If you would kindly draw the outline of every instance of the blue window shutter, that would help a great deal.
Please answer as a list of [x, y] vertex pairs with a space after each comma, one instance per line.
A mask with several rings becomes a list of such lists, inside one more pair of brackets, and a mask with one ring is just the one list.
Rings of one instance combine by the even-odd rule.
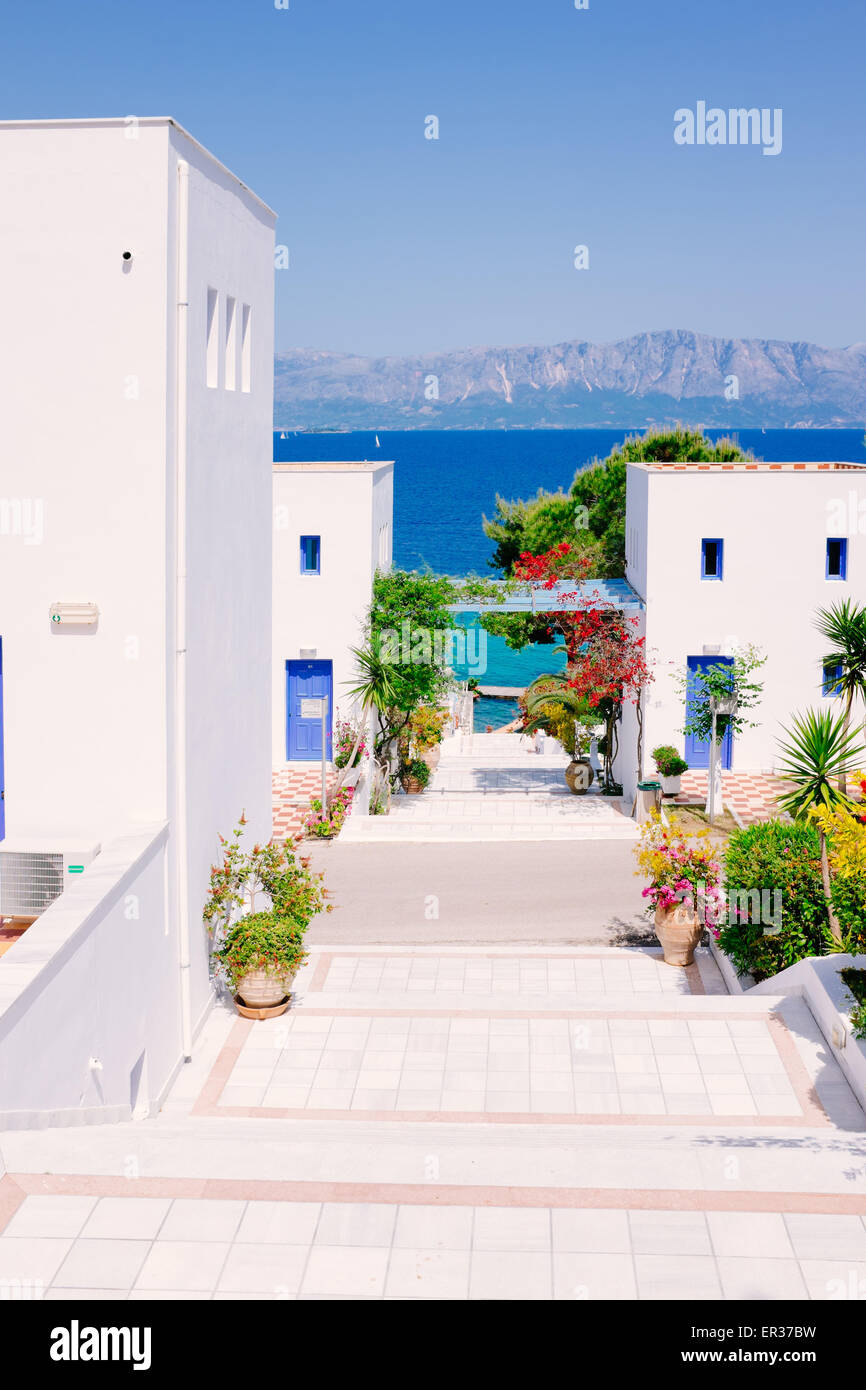
[[320, 536], [305, 535], [300, 537], [300, 573], [319, 574], [321, 570], [321, 551]]
[[843, 668], [841, 664], [837, 663], [825, 662], [823, 666], [823, 680], [822, 695], [827, 698], [841, 698], [841, 692], [837, 686], [837, 682], [842, 678]]

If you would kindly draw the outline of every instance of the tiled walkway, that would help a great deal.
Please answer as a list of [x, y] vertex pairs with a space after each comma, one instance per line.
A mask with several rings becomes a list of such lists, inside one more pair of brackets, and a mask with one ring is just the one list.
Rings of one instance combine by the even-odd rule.
[[351, 817], [340, 835], [343, 841], [390, 842], [513, 841], [591, 839], [635, 839], [638, 830], [620, 799], [601, 796], [595, 786], [585, 795], [573, 795], [566, 785], [563, 774], [569, 758], [560, 751], [536, 755], [527, 740], [515, 734], [457, 735], [443, 741], [440, 762], [426, 790], [421, 795], [395, 795], [388, 816]]
[[[304, 764], [296, 767], [287, 767], [275, 770], [272, 774], [273, 814], [273, 838], [280, 841], [298, 836], [301, 832], [302, 823], [312, 798], [321, 797], [321, 767]], [[334, 773], [331, 769], [326, 777], [329, 791], [334, 782]]]
[[246, 1023], [227, 1007], [215, 1010], [160, 1115], [135, 1124], [0, 1134], [8, 1175], [0, 1180], [0, 1297], [153, 1299], [667, 1299], [866, 1298], [866, 1121], [801, 998], [729, 996], [708, 952], [687, 973], [665, 966], [654, 951], [587, 947], [347, 948], [321, 946], [299, 974], [292, 1012], [267, 1023]]
[[[740, 773], [731, 771], [722, 773], [723, 804], [732, 811], [746, 825], [779, 817], [778, 797], [789, 789], [779, 778], [769, 774]], [[682, 792], [675, 800], [681, 803], [705, 801], [707, 794], [707, 772], [691, 770], [683, 774], [681, 784]]]
[[27, 1196], [17, 1209], [0, 1241], [0, 1284], [49, 1299], [397, 1299], [627, 1300], [678, 1297], [730, 1299], [851, 1297], [852, 1287], [866, 1297], [866, 1219], [857, 1215], [814, 1215], [782, 1212], [670, 1211], [422, 1204], [193, 1200], [177, 1197]]

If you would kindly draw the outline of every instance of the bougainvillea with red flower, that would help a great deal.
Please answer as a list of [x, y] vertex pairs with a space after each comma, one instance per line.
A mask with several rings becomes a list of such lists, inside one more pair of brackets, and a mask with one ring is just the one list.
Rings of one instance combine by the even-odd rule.
[[607, 727], [608, 770], [614, 761], [615, 726], [623, 705], [631, 702], [638, 707], [639, 738], [638, 758], [640, 762], [640, 693], [653, 678], [646, 659], [645, 638], [639, 634], [639, 618], [626, 616], [614, 603], [592, 588], [588, 576], [591, 561], [576, 553], [566, 541], [541, 554], [523, 553], [514, 566], [514, 578], [531, 583], [539, 595], [556, 590], [557, 609], [543, 612], [537, 616], [562, 635], [567, 657], [567, 682], [604, 720]]

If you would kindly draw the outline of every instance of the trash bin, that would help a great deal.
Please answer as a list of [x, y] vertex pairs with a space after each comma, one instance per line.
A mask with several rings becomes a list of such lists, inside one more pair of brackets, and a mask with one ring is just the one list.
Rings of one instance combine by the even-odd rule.
[[637, 783], [636, 820], [640, 823], [649, 820], [653, 812], [657, 812], [660, 808], [661, 802], [661, 783], [656, 780], [648, 780]]

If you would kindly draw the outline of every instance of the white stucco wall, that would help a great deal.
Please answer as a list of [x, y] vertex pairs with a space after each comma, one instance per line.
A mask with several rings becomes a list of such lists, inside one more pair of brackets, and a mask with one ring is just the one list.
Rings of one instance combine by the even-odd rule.
[[[270, 739], [271, 629], [271, 497], [273, 390], [273, 306], [274, 222], [263, 206], [181, 132], [171, 128], [170, 189], [176, 191], [174, 168], [178, 156], [189, 163], [189, 321], [187, 391], [187, 741], [189, 880], [194, 1020], [199, 1017], [208, 1000], [207, 941], [201, 927], [201, 911], [208, 887], [210, 866], [219, 854], [218, 833], [228, 834], [244, 811], [247, 817], [246, 845], [270, 838], [272, 811]], [[236, 303], [236, 314], [250, 306], [251, 360], [249, 391], [243, 391], [239, 360], [234, 390], [226, 389], [226, 306], [229, 295]], [[220, 347], [218, 386], [208, 387], [206, 373], [207, 289], [217, 290]]]
[[[300, 649], [315, 649], [318, 659], [332, 661], [335, 713], [346, 718], [353, 706], [347, 690], [356, 682], [351, 647], [361, 645], [376, 567], [390, 568], [391, 544], [386, 544], [384, 566], [379, 563], [381, 528], [387, 526], [386, 540], [393, 532], [393, 462], [274, 464], [272, 754], [275, 768], [286, 763], [286, 661], [300, 659]], [[321, 574], [300, 574], [300, 535], [321, 536]]]
[[[683, 748], [683, 702], [673, 683], [673, 673], [685, 669], [688, 656], [702, 655], [705, 646], [720, 646], [722, 654], [731, 654], [736, 647], [752, 642], [767, 653], [767, 662], [757, 676], [765, 691], [754, 715], [759, 727], [745, 730], [734, 742], [732, 768], [741, 771], [773, 771], [777, 758], [777, 738], [793, 714], [809, 706], [841, 708], [838, 701], [824, 699], [821, 688], [825, 643], [813, 626], [815, 611], [848, 597], [861, 602], [866, 598], [866, 536], [849, 524], [858, 512], [849, 505], [849, 493], [866, 502], [866, 471], [854, 469], [778, 469], [763, 465], [756, 470], [710, 471], [644, 470], [633, 464], [628, 469], [627, 533], [640, 536], [626, 575], [647, 603], [647, 648], [657, 676], [648, 694], [645, 732], [646, 768], [650, 749], [664, 742]], [[848, 576], [845, 582], [825, 579], [826, 537], [848, 534]], [[724, 538], [724, 579], [720, 582], [701, 580], [701, 539]], [[646, 544], [646, 569], [642, 571], [641, 544]], [[847, 519], [840, 530], [840, 513]]]
[[[3, 640], [7, 835], [77, 834], [103, 842], [117, 832], [119, 822], [163, 818], [166, 806], [166, 534], [167, 136], [164, 127], [139, 130], [139, 140], [127, 140], [118, 127], [38, 126], [0, 128], [0, 166], [5, 208], [0, 223], [0, 260], [5, 267], [0, 362], [3, 395], [0, 497], [10, 503], [24, 499], [42, 519], [39, 543], [7, 527], [0, 536], [0, 636]], [[96, 601], [101, 611], [98, 630], [85, 633], [51, 630], [49, 606], [55, 601]], [[123, 273], [124, 249], [133, 249], [132, 270]]]
[[[4, 189], [0, 258], [15, 271], [6, 277], [0, 355], [4, 394], [4, 446], [0, 472], [0, 633], [3, 644], [7, 837], [108, 842], [144, 824], [168, 822], [167, 887], [160, 910], [169, 938], [163, 986], [150, 1026], [171, 1038], [179, 945], [178, 858], [184, 842], [191, 952], [190, 987], [193, 1023], [208, 1005], [207, 944], [200, 916], [219, 839], [245, 810], [251, 839], [270, 835], [271, 551], [274, 214], [172, 121], [161, 120], [0, 123], [0, 173]], [[85, 631], [51, 629], [50, 603], [80, 599], [99, 604], [99, 627]], [[181, 759], [176, 726], [178, 646], [184, 647], [187, 699], [182, 732], [188, 798], [182, 827], [177, 816]], [[185, 484], [185, 637], [178, 631], [178, 460]], [[225, 308], [229, 294], [238, 303], [237, 389], [225, 389]], [[218, 291], [218, 382], [206, 385], [207, 289]], [[189, 166], [188, 251], [182, 254], [178, 164]], [[242, 306], [249, 305], [249, 391], [242, 367]], [[187, 359], [178, 362], [178, 320], [187, 312]], [[180, 260], [187, 265], [187, 311], [178, 308]], [[185, 434], [177, 436], [179, 381], [186, 395]]]
[[166, 928], [167, 828], [149, 827], [106, 846], [100, 856], [39, 919], [5, 957], [0, 975], [0, 1129], [126, 1119], [134, 1106], [140, 1114], [157, 1107], [180, 1062], [181, 1044], [176, 938]]

